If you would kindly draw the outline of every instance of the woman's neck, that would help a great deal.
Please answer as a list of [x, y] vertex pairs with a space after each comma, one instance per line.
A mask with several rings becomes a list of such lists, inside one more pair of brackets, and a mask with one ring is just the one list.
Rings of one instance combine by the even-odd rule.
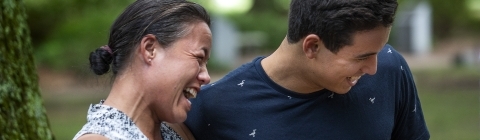
[[111, 91], [104, 104], [115, 108], [125, 113], [135, 124], [148, 139], [156, 140], [162, 138], [161, 133], [161, 122], [150, 106], [150, 100], [145, 98], [145, 91], [142, 90], [142, 85], [144, 85], [141, 80], [135, 79], [139, 77], [124, 75], [116, 78], [115, 82], [113, 83]]

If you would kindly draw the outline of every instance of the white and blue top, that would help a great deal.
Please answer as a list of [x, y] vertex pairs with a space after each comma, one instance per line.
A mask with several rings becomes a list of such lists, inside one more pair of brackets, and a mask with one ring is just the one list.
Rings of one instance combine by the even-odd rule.
[[[81, 136], [87, 134], [98, 134], [106, 137], [112, 140], [149, 140], [140, 130], [135, 124], [126, 114], [121, 111], [109, 106], [103, 104], [105, 100], [101, 100], [99, 104], [90, 105], [88, 112], [87, 118], [87, 122], [79, 132], [74, 136], [73, 140], [77, 139]], [[182, 140], [182, 138], [171, 128], [163, 122], [161, 125], [161, 133], [164, 140]]]

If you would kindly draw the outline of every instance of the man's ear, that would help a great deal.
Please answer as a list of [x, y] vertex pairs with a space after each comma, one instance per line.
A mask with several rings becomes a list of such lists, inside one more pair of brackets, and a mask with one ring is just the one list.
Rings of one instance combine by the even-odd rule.
[[321, 45], [323, 45], [323, 42], [317, 35], [313, 34], [308, 34], [303, 41], [302, 47], [304, 54], [308, 57], [306, 58], [312, 59], [316, 57], [320, 50]]
[[156, 56], [157, 55], [156, 52], [158, 48], [156, 46], [160, 45], [159, 44], [155, 36], [151, 34], [147, 34], [141, 39], [139, 48], [144, 62], [151, 64], [151, 62]]

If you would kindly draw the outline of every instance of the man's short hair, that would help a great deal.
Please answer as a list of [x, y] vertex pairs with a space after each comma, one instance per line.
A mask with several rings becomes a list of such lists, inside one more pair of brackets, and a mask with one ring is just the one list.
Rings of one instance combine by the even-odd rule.
[[316, 34], [321, 38], [326, 48], [336, 54], [343, 46], [352, 45], [352, 37], [355, 32], [369, 30], [373, 29], [379, 26], [389, 27], [393, 23], [394, 17], [398, 4], [396, 0], [292, 0], [290, 4], [289, 19], [287, 38], [289, 43], [296, 43], [309, 34]]

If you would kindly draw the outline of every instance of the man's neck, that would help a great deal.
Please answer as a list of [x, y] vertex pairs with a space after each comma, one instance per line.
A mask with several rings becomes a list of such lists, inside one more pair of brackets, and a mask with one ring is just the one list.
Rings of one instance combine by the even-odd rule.
[[289, 90], [299, 93], [311, 93], [319, 90], [312, 86], [305, 79], [306, 68], [305, 65], [308, 58], [303, 54], [301, 43], [297, 43], [293, 44], [289, 43], [286, 37], [276, 51], [269, 56], [262, 60], [261, 64], [269, 78], [273, 80], [277, 84]]

